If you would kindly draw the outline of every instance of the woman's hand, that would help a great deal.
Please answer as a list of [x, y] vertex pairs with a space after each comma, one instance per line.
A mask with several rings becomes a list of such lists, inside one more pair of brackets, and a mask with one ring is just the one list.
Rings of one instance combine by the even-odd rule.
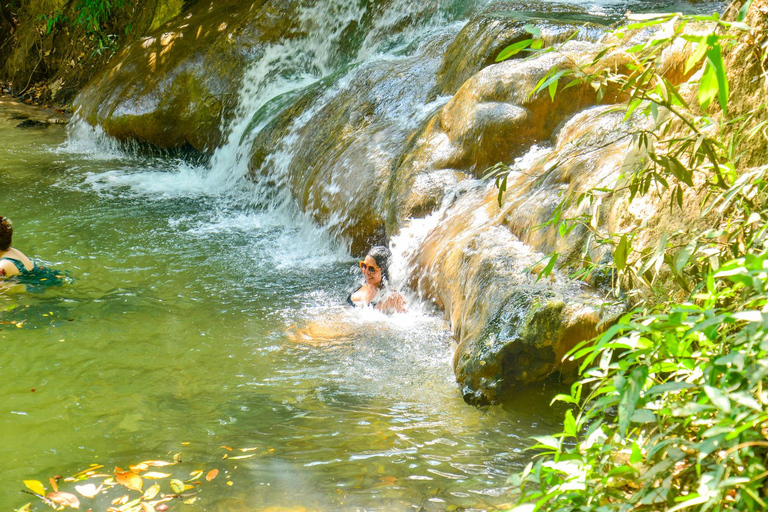
[[403, 297], [397, 292], [391, 292], [385, 299], [381, 301], [376, 305], [376, 309], [382, 311], [386, 313], [391, 313], [395, 312], [400, 313], [406, 313], [405, 305], [405, 301]]

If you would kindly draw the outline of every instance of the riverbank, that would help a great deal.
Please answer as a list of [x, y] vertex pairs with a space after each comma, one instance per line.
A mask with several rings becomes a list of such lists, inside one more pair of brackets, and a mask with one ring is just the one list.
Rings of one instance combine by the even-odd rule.
[[6, 94], [0, 94], [0, 112], [12, 119], [19, 121], [18, 128], [26, 128], [36, 126], [56, 125], [67, 124], [72, 116], [70, 112], [62, 108], [22, 103], [11, 96]]

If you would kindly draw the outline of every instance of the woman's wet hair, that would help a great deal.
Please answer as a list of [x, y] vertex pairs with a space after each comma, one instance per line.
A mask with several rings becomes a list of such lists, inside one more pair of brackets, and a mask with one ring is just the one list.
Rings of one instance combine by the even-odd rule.
[[0, 251], [6, 251], [10, 249], [12, 242], [13, 229], [11, 221], [6, 217], [0, 216]]
[[389, 281], [389, 266], [391, 262], [392, 255], [390, 250], [384, 246], [374, 246], [369, 251], [367, 255], [373, 258], [377, 266], [381, 268], [382, 277], [381, 286], [382, 286]]

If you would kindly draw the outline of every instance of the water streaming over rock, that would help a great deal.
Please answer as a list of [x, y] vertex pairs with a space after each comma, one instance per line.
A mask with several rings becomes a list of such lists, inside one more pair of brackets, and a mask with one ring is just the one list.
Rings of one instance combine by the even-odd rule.
[[[215, 197], [220, 216], [233, 204], [285, 225], [313, 241], [312, 250], [320, 250], [319, 238], [330, 253], [364, 254], [369, 246], [391, 241], [396, 255], [395, 275], [403, 288], [413, 287], [412, 303], [434, 303], [445, 310], [459, 347], [454, 364], [468, 400], [496, 400], [498, 388], [539, 379], [557, 370], [567, 373], [559, 358], [579, 339], [593, 334], [616, 313], [603, 311], [599, 292], [559, 276], [543, 284], [526, 272], [551, 249], [575, 258], [574, 236], [558, 241], [551, 232], [532, 234], [531, 227], [541, 223], [551, 211], [566, 182], [578, 186], [615, 178], [615, 155], [627, 148], [610, 141], [597, 116], [586, 115], [607, 146], [597, 158], [582, 158], [567, 147], [588, 144], [573, 122], [562, 128], [571, 116], [596, 103], [590, 85], [568, 88], [552, 100], [545, 94], [529, 95], [530, 90], [554, 66], [575, 68], [588, 62], [605, 47], [600, 34], [629, 3], [572, 4], [391, 0], [380, 2], [322, 2], [203, 3], [125, 50], [78, 99], [80, 120], [73, 123], [70, 145], [73, 149], [86, 121], [112, 136], [176, 150], [190, 145], [208, 155], [204, 161], [179, 158], [157, 171], [114, 172], [88, 178], [92, 186], [126, 186], [145, 195]], [[478, 180], [493, 163], [509, 163], [528, 154], [524, 172], [512, 175], [508, 203], [501, 209], [494, 204], [496, 189]], [[556, 50], [533, 59], [518, 58], [494, 65], [494, 57], [507, 45], [529, 37], [531, 25], [538, 28], [547, 47], [572, 39]], [[569, 162], [571, 175], [559, 175], [534, 188], [525, 175], [545, 176], [549, 168], [533, 161], [543, 150]], [[679, 53], [668, 57], [668, 78], [681, 81]], [[625, 53], [608, 54], [601, 66], [617, 66], [626, 61]], [[296, 338], [322, 336], [317, 326], [308, 326]], [[602, 99], [604, 103], [623, 99], [615, 94]], [[107, 140], [107, 154], [115, 149]]]

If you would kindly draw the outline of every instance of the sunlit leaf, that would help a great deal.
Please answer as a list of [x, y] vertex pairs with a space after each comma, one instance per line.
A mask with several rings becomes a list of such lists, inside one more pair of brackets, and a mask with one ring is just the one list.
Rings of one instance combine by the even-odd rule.
[[35, 493], [39, 495], [45, 495], [46, 491], [45, 487], [40, 481], [34, 480], [24, 480], [23, 482], [25, 486], [31, 490]]
[[160, 490], [160, 486], [159, 484], [155, 484], [146, 489], [143, 495], [143, 499], [147, 500], [151, 500], [155, 498], [156, 497]]
[[501, 51], [496, 58], [496, 62], [500, 62], [505, 60], [517, 54], [521, 51], [529, 47], [533, 41], [533, 39], [524, 39], [526, 40], [519, 41], [508, 46]]
[[103, 468], [105, 466], [98, 464], [92, 464], [91, 467], [90, 467], [79, 472], [72, 476], [78, 476], [89, 473], [90, 472], [94, 472], [95, 470]]
[[31, 503], [27, 503], [27, 504], [16, 510], [16, 512], [31, 512]]
[[625, 269], [628, 251], [628, 244], [626, 235], [622, 235], [620, 240], [614, 251], [613, 256], [614, 263], [617, 269], [621, 270]]
[[145, 465], [149, 467], [163, 467], [171, 465], [174, 465], [174, 463], [165, 461], [155, 460], [151, 460], [149, 461], [145, 461], [140, 464]]
[[210, 482], [211, 481], [218, 475], [219, 471], [218, 469], [214, 469], [210, 471], [209, 471], [206, 476], [206, 480]]
[[239, 452], [240, 451], [245, 453], [258, 450], [258, 447], [247, 447], [245, 448], [239, 448]]
[[89, 498], [93, 498], [103, 489], [103, 485], [96, 486], [96, 485], [91, 483], [75, 486], [75, 490], [83, 496]]
[[730, 399], [720, 390], [714, 387], [705, 384], [704, 389], [705, 393], [712, 403], [714, 405], [719, 409], [726, 413], [730, 413], [731, 409]]
[[115, 476], [116, 482], [132, 490], [140, 491], [142, 490], [143, 482], [140, 476], [130, 471], [118, 473]]
[[68, 507], [75, 508], [79, 508], [80, 504], [79, 500], [76, 495], [70, 493], [64, 492], [54, 492], [46, 495], [47, 499], [56, 504]]
[[232, 448], [228, 446], [220, 446], [220, 448], [225, 449], [231, 452], [232, 450], [233, 452], [233, 448]]
[[157, 509], [155, 508], [154, 504], [145, 502], [140, 504], [141, 508], [141, 512], [156, 512]]
[[130, 498], [129, 498], [128, 494], [120, 497], [113, 500], [112, 500], [111, 504], [116, 505], [122, 505], [128, 502]]
[[143, 474], [143, 478], [150, 479], [160, 479], [167, 478], [171, 476], [172, 475], [168, 473], [156, 472], [148, 472]]
[[181, 454], [179, 453], [176, 454], [175, 453], [173, 457], [174, 463], [180, 463], [182, 459]]
[[193, 497], [184, 501], [185, 504], [190, 505], [195, 503], [198, 499], [197, 497]]
[[190, 473], [190, 480], [193, 480], [198, 478], [202, 475], [204, 471], [202, 470], [196, 470]]
[[50, 477], [49, 479], [49, 483], [50, 483], [52, 488], [54, 492], [58, 492], [58, 487], [56, 479], [54, 477]]
[[241, 459], [245, 459], [250, 458], [255, 456], [255, 454], [251, 454], [247, 455], [244, 455], [229, 457], [229, 459], [234, 460]]
[[175, 479], [171, 479], [170, 484], [171, 488], [175, 494], [181, 494], [185, 489], [185, 484], [181, 480]]

